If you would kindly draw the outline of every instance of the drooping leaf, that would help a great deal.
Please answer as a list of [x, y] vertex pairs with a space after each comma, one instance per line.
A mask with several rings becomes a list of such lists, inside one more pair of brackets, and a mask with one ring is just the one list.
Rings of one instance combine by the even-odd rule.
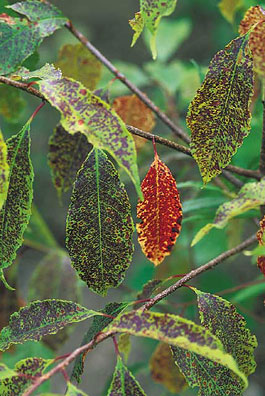
[[242, 0], [221, 0], [218, 5], [220, 11], [224, 17], [229, 22], [232, 24], [233, 24], [236, 12], [242, 5]]
[[[248, 376], [255, 371], [254, 349], [257, 345], [256, 339], [246, 327], [246, 323], [243, 317], [239, 314], [231, 303], [217, 296], [208, 293], [204, 293], [192, 287], [197, 295], [201, 324], [209, 330], [220, 339], [226, 352], [233, 356], [241, 372]], [[199, 386], [200, 390], [199, 395], [210, 396], [214, 394], [237, 395], [241, 395], [246, 385], [232, 372], [219, 364], [215, 365], [209, 360], [197, 355], [188, 353], [179, 348], [172, 347], [173, 354], [176, 361], [186, 378], [190, 386]]]
[[[141, 292], [137, 294], [136, 300], [145, 300], [149, 298], [153, 293], [160, 284], [161, 286], [162, 280], [154, 279], [149, 281], [143, 286], [143, 288]], [[139, 308], [140, 304], [141, 303], [136, 303], [133, 305], [133, 309], [135, 309]]]
[[13, 87], [9, 86], [1, 85], [0, 88], [0, 114], [10, 123], [15, 123], [19, 121], [22, 112], [25, 107], [26, 103], [26, 102], [21, 96], [21, 92]]
[[249, 38], [249, 46], [253, 55], [254, 61], [254, 70], [258, 73], [264, 76], [265, 72], [265, 52], [263, 43], [265, 39], [265, 12], [263, 8], [259, 6], [249, 8], [240, 24], [239, 29], [239, 34], [243, 35], [250, 31]]
[[239, 192], [238, 196], [234, 199], [223, 204], [218, 208], [214, 222], [206, 225], [200, 230], [198, 232], [194, 238], [191, 245], [194, 246], [198, 242], [213, 228], [221, 229], [225, 227], [230, 219], [247, 211], [256, 208], [265, 203], [265, 178], [259, 182], [248, 183], [243, 186]]
[[28, 358], [18, 362], [15, 366], [13, 376], [9, 375], [5, 378], [1, 378], [0, 385], [0, 394], [4, 396], [21, 395], [25, 389], [31, 385], [32, 381], [32, 377], [37, 378], [42, 375], [43, 371], [54, 361], [49, 359], [35, 358]]
[[[89, 343], [99, 332], [103, 331], [105, 327], [111, 323], [113, 319], [110, 317], [100, 316], [96, 316], [93, 321], [89, 329], [85, 335], [82, 341], [82, 345]], [[76, 358], [71, 378], [72, 380], [74, 377], [79, 384], [81, 381], [81, 376], [84, 370], [84, 364], [87, 353], [84, 352]], [[109, 315], [114, 317], [121, 313], [127, 306], [127, 303], [114, 303], [116, 302], [107, 304], [105, 308], [99, 312], [105, 313]]]
[[14, 74], [14, 77], [18, 77], [22, 79], [23, 80], [28, 80], [32, 78], [38, 78], [44, 80], [57, 80], [61, 78], [62, 78], [62, 72], [59, 70], [55, 68], [53, 64], [46, 63], [44, 66], [37, 70], [31, 71], [24, 67], [19, 68]]
[[235, 360], [232, 355], [224, 351], [224, 348], [220, 340], [207, 329], [189, 320], [176, 315], [144, 311], [131, 311], [131, 312], [119, 315], [108, 327], [104, 333], [113, 332], [117, 332], [128, 333], [137, 336], [147, 337], [162, 341], [172, 346], [176, 346], [182, 348], [188, 352], [200, 355], [233, 371], [247, 386], [247, 380], [244, 374], [239, 369]]
[[81, 82], [84, 86], [91, 90], [95, 89], [101, 77], [102, 65], [92, 53], [82, 44], [78, 43], [79, 44], [67, 44], [62, 47], [59, 52], [58, 59], [54, 66], [58, 67], [62, 72], [64, 77], [69, 77]]
[[151, 375], [154, 381], [163, 384], [170, 392], [179, 394], [187, 385], [185, 379], [179, 370], [175, 363], [172, 355], [171, 350], [169, 345], [164, 343], [159, 343], [157, 347], [152, 355], [149, 363], [150, 367]]
[[67, 390], [65, 394], [65, 396], [88, 396], [87, 394], [79, 389], [74, 385], [72, 383], [68, 382], [67, 385]]
[[141, 186], [144, 197], [144, 201], [139, 201], [137, 208], [137, 216], [142, 222], [137, 224], [138, 240], [146, 257], [156, 265], [160, 264], [167, 255], [169, 255], [180, 233], [182, 216], [182, 210], [179, 195], [175, 181], [169, 169], [160, 159], [156, 152], [155, 158]]
[[40, 37], [46, 37], [50, 35], [55, 31], [63, 26], [68, 20], [68, 19], [64, 17], [60, 10], [52, 4], [48, 3], [47, 1], [31, 0], [27, 0], [25, 1], [16, 3], [9, 6], [8, 7], [21, 14], [26, 16], [34, 25], [38, 27], [40, 33]]
[[87, 283], [88, 287], [97, 293], [105, 295], [110, 287], [116, 287], [121, 283], [130, 264], [133, 252], [132, 235], [134, 227], [130, 211], [131, 208], [127, 194], [115, 168], [104, 152], [94, 149], [88, 156], [78, 173], [72, 196], [67, 219], [66, 238], [66, 245], [74, 267], [81, 279]]
[[43, 218], [35, 205], [33, 203], [32, 208], [32, 214], [28, 225], [25, 231], [23, 244], [34, 249], [39, 250], [44, 252], [48, 252], [51, 250], [58, 249], [59, 246], [54, 236]]
[[121, 334], [120, 333], [118, 340], [118, 347], [119, 353], [123, 354], [123, 358], [125, 363], [127, 363], [131, 350], [131, 337], [129, 334], [125, 333]]
[[132, 43], [132, 47], [134, 45], [141, 33], [144, 27], [148, 29], [151, 34], [150, 42], [150, 46], [153, 58], [155, 60], [157, 56], [156, 41], [156, 37], [157, 31], [160, 21], [163, 16], [169, 16], [175, 10], [177, 0], [166, 0], [168, 1], [160, 0], [140, 0], [140, 12], [136, 14], [134, 19], [129, 22], [133, 30], [135, 31]]
[[[261, 219], [260, 223], [260, 227], [257, 233], [257, 237], [259, 244], [259, 246], [265, 246], [265, 232], [264, 234], [265, 228], [265, 216]], [[261, 255], [257, 257], [257, 264], [260, 270], [264, 275], [265, 277], [265, 256], [263, 255]]]
[[3, 328], [0, 333], [0, 350], [3, 351], [9, 348], [10, 344], [19, 344], [29, 340], [38, 341], [43, 337], [49, 334], [56, 334], [59, 330], [63, 328], [68, 324], [82, 321], [96, 315], [101, 315], [101, 313], [88, 309], [70, 301], [50, 299], [49, 300], [37, 301], [33, 302], [27, 306], [22, 308], [17, 312], [11, 315], [9, 325]]
[[92, 147], [85, 135], [79, 132], [74, 134], [68, 133], [60, 124], [54, 129], [53, 134], [49, 140], [49, 145], [48, 162], [51, 169], [53, 183], [55, 186], [60, 197], [62, 193], [68, 191], [68, 189], [72, 187], [74, 181], [77, 173]]
[[6, 200], [0, 212], [0, 264], [1, 270], [11, 265], [16, 256], [17, 249], [22, 245], [24, 232], [28, 224], [31, 212], [33, 173], [30, 157], [30, 124], [28, 121], [20, 132], [7, 140], [8, 155], [7, 159], [9, 166], [9, 182]]
[[41, 41], [39, 27], [26, 20], [22, 20], [19, 18], [15, 18], [9, 17], [8, 21], [3, 20], [0, 16], [0, 34], [1, 38], [0, 47], [0, 75], [4, 75], [9, 74], [15, 70], [23, 61], [33, 53]]
[[244, 137], [248, 135], [250, 127], [250, 113], [249, 108], [251, 97], [253, 93], [253, 65], [252, 56], [248, 46], [248, 35], [234, 39], [226, 47], [215, 55], [210, 64], [208, 72], [202, 85], [190, 105], [187, 117], [187, 124], [191, 130], [191, 148], [192, 154], [198, 165], [205, 184], [220, 173], [230, 162], [232, 157], [243, 142]]
[[[155, 122], [154, 113], [135, 95], [129, 95], [116, 98], [113, 103], [113, 108], [125, 123], [132, 126], [143, 130], [147, 132], [151, 132], [155, 126]], [[141, 148], [147, 140], [137, 136], [134, 136], [136, 148]]]
[[111, 385], [108, 391], [107, 396], [125, 396], [129, 395], [140, 396], [146, 396], [144, 391], [138, 382], [133, 375], [124, 364], [121, 358], [118, 355], [117, 362], [114, 373]]
[[140, 197], [142, 196], [141, 192], [138, 172], [136, 160], [136, 154], [134, 142], [131, 134], [127, 131], [126, 126], [111, 107], [78, 82], [67, 78], [60, 79], [62, 80], [46, 81], [42, 81], [38, 83], [41, 91], [48, 101], [61, 112], [61, 123], [64, 129], [71, 133], [82, 132], [87, 136], [88, 141], [96, 147], [108, 151], [123, 168], [127, 171], [134, 183], [137, 191]]
[[7, 193], [9, 180], [9, 165], [7, 161], [7, 147], [4, 141], [4, 139], [1, 130], [0, 131], [0, 211], [5, 201]]

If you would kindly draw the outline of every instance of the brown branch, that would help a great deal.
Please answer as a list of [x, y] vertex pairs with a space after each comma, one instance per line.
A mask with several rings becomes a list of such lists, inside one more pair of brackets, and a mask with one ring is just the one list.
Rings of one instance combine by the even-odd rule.
[[[185, 154], [192, 157], [191, 150], [187, 147], [158, 136], [131, 126], [127, 126], [128, 131], [133, 134], [144, 138], [151, 141], [155, 138], [155, 141], [161, 144], [176, 150]], [[14, 87], [22, 90], [45, 101], [46, 101], [45, 97], [41, 93], [41, 92], [29, 85], [29, 84], [13, 80], [4, 76], [0, 76], [0, 82]], [[258, 171], [246, 169], [238, 167], [232, 165], [228, 165], [224, 170], [235, 173], [239, 175], [260, 180], [260, 174]], [[231, 183], [238, 187], [242, 187], [243, 183], [231, 175], [227, 175], [227, 172], [223, 171], [223, 176], [227, 178]]]
[[256, 234], [253, 235], [253, 236], [247, 239], [237, 246], [221, 254], [207, 263], [201, 266], [196, 269], [191, 271], [182, 278], [172, 285], [157, 295], [144, 305], [141, 309], [146, 310], [150, 309], [154, 305], [177, 290], [179, 288], [192, 279], [196, 277], [200, 274], [208, 270], [214, 268], [218, 264], [230, 257], [242, 251], [252, 244], [257, 241]]

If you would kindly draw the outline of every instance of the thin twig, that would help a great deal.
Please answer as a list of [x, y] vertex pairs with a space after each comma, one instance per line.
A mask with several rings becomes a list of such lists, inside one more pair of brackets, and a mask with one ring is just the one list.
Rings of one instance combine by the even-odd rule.
[[187, 282], [196, 277], [200, 274], [208, 270], [214, 268], [218, 264], [230, 257], [242, 251], [252, 244], [257, 241], [256, 234], [241, 243], [237, 246], [221, 254], [204, 265], [201, 266], [196, 269], [191, 271], [185, 276], [175, 283], [157, 295], [144, 305], [141, 309], [146, 310], [150, 309], [155, 304], [171, 294], [181, 287]]

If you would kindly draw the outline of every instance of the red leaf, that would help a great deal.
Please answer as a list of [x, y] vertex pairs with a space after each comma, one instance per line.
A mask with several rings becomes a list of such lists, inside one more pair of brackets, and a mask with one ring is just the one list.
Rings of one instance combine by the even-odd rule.
[[[265, 234], [264, 236], [265, 228], [265, 215], [260, 222], [260, 228], [257, 233], [257, 238], [260, 246], [264, 246], [265, 244]], [[265, 256], [258, 256], [257, 260], [257, 264], [259, 268], [264, 275], [265, 277]]]
[[141, 187], [144, 197], [144, 201], [139, 201], [137, 208], [137, 217], [143, 221], [139, 224], [137, 224], [138, 240], [145, 255], [150, 260], [156, 265], [160, 264], [163, 260], [170, 252], [176, 241], [181, 229], [182, 211], [179, 195], [175, 181], [169, 169], [159, 158], [155, 153], [155, 158], [145, 178], [142, 183]]

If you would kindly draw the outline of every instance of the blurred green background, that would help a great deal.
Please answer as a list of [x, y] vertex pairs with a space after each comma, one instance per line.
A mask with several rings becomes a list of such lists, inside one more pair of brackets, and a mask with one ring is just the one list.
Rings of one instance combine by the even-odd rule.
[[[158, 60], [153, 62], [149, 51], [147, 33], [140, 38], [134, 48], [130, 48], [132, 32], [128, 22], [139, 9], [139, 0], [79, 0], [74, 2], [67, 0], [53, 0], [54, 4], [58, 6], [82, 33], [87, 36], [96, 47], [117, 66], [161, 108], [176, 122], [186, 129], [185, 118], [188, 106], [205, 74], [209, 62], [213, 55], [237, 35], [238, 24], [248, 6], [257, 4], [253, 1], [242, 0], [242, 8], [236, 13], [234, 23], [229, 23], [220, 13], [217, 0], [179, 0], [175, 12], [168, 18], [164, 18], [158, 36]], [[191, 241], [199, 229], [212, 220], [219, 205], [229, 199], [225, 190], [213, 183], [203, 189], [198, 169], [194, 161], [166, 147], [158, 146], [158, 153], [171, 170], [177, 182], [183, 205], [183, 225], [182, 232], [171, 255], [157, 269], [144, 257], [135, 238], [135, 252], [133, 262], [122, 285], [116, 290], [110, 291], [107, 298], [102, 298], [88, 291], [86, 287], [82, 287], [82, 304], [93, 309], [102, 309], [109, 301], [133, 300], [145, 282], [153, 278], [166, 278], [174, 274], [184, 273], [204, 263], [242, 240], [257, 230], [252, 217], [261, 217], [256, 210], [231, 221], [224, 230], [213, 230], [193, 248], [189, 248]], [[244, 395], [255, 396], [265, 395], [264, 366], [265, 321], [264, 310], [265, 284], [261, 284], [233, 291], [234, 287], [261, 278], [254, 260], [241, 254], [223, 263], [212, 271], [205, 273], [191, 283], [199, 289], [214, 293], [222, 292], [224, 296], [234, 303], [246, 319], [250, 328], [258, 338], [259, 344], [256, 355], [258, 369], [250, 378], [250, 386]], [[35, 172], [34, 191], [34, 203], [59, 244], [64, 248], [65, 222], [70, 194], [64, 196], [62, 206], [58, 201], [56, 192], [53, 186], [47, 161], [48, 140], [59, 119], [59, 114], [47, 104], [32, 122], [32, 158]], [[80, 387], [92, 396], [106, 395], [106, 383], [110, 380], [115, 364], [115, 355], [112, 342], [108, 340], [88, 354], [83, 382]], [[156, 345], [154, 341], [137, 338], [132, 340], [133, 347], [128, 364], [148, 395], [165, 396], [170, 394], [163, 386], [155, 383], [150, 378], [148, 361]], [[233, 160], [234, 164], [247, 168], [256, 169], [258, 165], [262, 124], [262, 106], [259, 93], [253, 109], [252, 131]], [[21, 92], [20, 98], [15, 94], [11, 109], [11, 121], [1, 116], [0, 123], [5, 138], [17, 133], [39, 103], [38, 99]], [[25, 246], [21, 249], [17, 262], [18, 280], [17, 291], [21, 300], [27, 300], [29, 282], [33, 272], [46, 253]], [[180, 289], [166, 301], [157, 306], [157, 310], [180, 314], [193, 320], [197, 320], [197, 312], [192, 291]], [[44, 41], [40, 48], [36, 68], [56, 61], [59, 48], [65, 43], [76, 43], [76, 39], [64, 28]], [[9, 364], [25, 356], [52, 356], [52, 351], [34, 343], [29, 343], [27, 348], [19, 347], [3, 355], [3, 361]], [[79, 346], [84, 333], [90, 324], [86, 322], [76, 326], [66, 343], [55, 353], [59, 355], [68, 352]], [[138, 161], [141, 179], [143, 179], [152, 161], [153, 155], [152, 144], [148, 141], [138, 153]], [[120, 170], [130, 198], [135, 219], [137, 199], [134, 188], [124, 172]], [[128, 90], [117, 80], [111, 86], [111, 98], [128, 94]], [[154, 133], [173, 140], [177, 140], [164, 124], [157, 121]], [[52, 382], [52, 390], [64, 394], [64, 380], [58, 375]], [[114, 77], [104, 69], [99, 87], [104, 87]], [[185, 390], [180, 395], [196, 395], [198, 390]], [[0, 87], [0, 104], [7, 99]], [[223, 180], [225, 186], [233, 192], [235, 188]], [[2, 290], [3, 296], [11, 295]], [[21, 101], [25, 101], [24, 108]]]

